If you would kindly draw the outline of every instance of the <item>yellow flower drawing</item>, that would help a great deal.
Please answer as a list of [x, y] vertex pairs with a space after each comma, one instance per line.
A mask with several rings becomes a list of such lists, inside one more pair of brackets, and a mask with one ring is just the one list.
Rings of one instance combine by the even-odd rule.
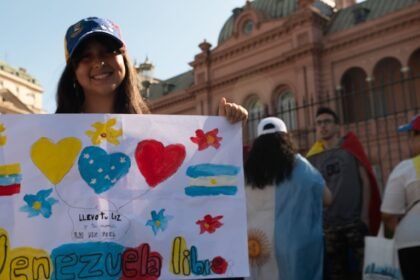
[[265, 232], [259, 229], [250, 229], [248, 232], [248, 251], [250, 264], [253, 266], [259, 266], [259, 267], [263, 265], [270, 259], [271, 245], [269, 241]]
[[[0, 135], [0, 146], [4, 146], [5, 145], [7, 141], [7, 137], [3, 135]], [[0, 123], [0, 134], [4, 132], [6, 129], [4, 125], [5, 124]]]
[[0, 136], [0, 146], [4, 146], [5, 145], [7, 141], [7, 137], [5, 136]]
[[99, 145], [101, 142], [105, 140], [112, 144], [116, 145], [119, 144], [118, 137], [122, 136], [122, 129], [117, 129], [111, 128], [116, 124], [117, 120], [114, 118], [110, 118], [106, 123], [96, 122], [90, 126], [94, 127], [96, 129], [95, 131], [91, 131], [91, 130], [86, 131], [86, 135], [90, 137], [92, 141], [92, 144], [97, 145]]

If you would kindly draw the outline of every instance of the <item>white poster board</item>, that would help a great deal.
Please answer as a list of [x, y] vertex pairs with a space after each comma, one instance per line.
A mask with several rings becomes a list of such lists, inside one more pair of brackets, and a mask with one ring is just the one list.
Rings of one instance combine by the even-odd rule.
[[242, 132], [240, 123], [232, 125], [221, 117], [147, 115], [89, 115], [76, 114], [72, 115], [0, 115], [0, 279], [18, 279], [25, 274], [30, 279], [184, 279], [248, 276], [248, 267], [246, 211], [242, 162]]

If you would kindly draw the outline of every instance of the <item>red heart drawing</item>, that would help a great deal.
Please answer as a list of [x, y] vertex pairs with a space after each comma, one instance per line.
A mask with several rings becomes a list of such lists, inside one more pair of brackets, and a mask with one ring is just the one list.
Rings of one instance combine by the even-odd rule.
[[149, 186], [154, 187], [175, 173], [181, 165], [185, 158], [186, 154], [185, 147], [181, 144], [173, 144], [165, 147], [161, 142], [154, 140], [145, 140], [138, 143], [135, 153], [135, 158], [139, 169]]

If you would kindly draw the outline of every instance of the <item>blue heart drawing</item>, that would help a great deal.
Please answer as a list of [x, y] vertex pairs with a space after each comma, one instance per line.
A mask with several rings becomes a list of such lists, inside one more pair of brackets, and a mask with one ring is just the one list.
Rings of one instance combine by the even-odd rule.
[[130, 158], [125, 154], [121, 152], [109, 154], [104, 150], [98, 147], [92, 146], [84, 148], [80, 155], [78, 162], [79, 172], [86, 183], [98, 194], [102, 193], [110, 189], [119, 179], [127, 174], [130, 168], [131, 164]]

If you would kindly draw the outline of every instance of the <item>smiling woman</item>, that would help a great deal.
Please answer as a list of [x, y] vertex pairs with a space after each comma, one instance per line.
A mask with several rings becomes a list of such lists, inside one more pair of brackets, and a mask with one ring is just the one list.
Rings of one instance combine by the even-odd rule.
[[[59, 81], [57, 92], [57, 108], [56, 113], [114, 113], [137, 114], [149, 113], [149, 109], [141, 97], [139, 77], [128, 55], [126, 46], [122, 38], [120, 28], [112, 21], [107, 19], [95, 17], [89, 17], [79, 21], [68, 28], [65, 37], [65, 46], [66, 66]], [[228, 102], [222, 97], [219, 103], [218, 115], [223, 116], [232, 123], [246, 120], [248, 113], [242, 106]]]
[[57, 96], [57, 113], [148, 113], [149, 111], [146, 105], [140, 97], [139, 87], [137, 75], [130, 60], [118, 25], [109, 20], [95, 17], [91, 17], [82, 20], [69, 27], [65, 37], [65, 52], [67, 64], [59, 81]]

